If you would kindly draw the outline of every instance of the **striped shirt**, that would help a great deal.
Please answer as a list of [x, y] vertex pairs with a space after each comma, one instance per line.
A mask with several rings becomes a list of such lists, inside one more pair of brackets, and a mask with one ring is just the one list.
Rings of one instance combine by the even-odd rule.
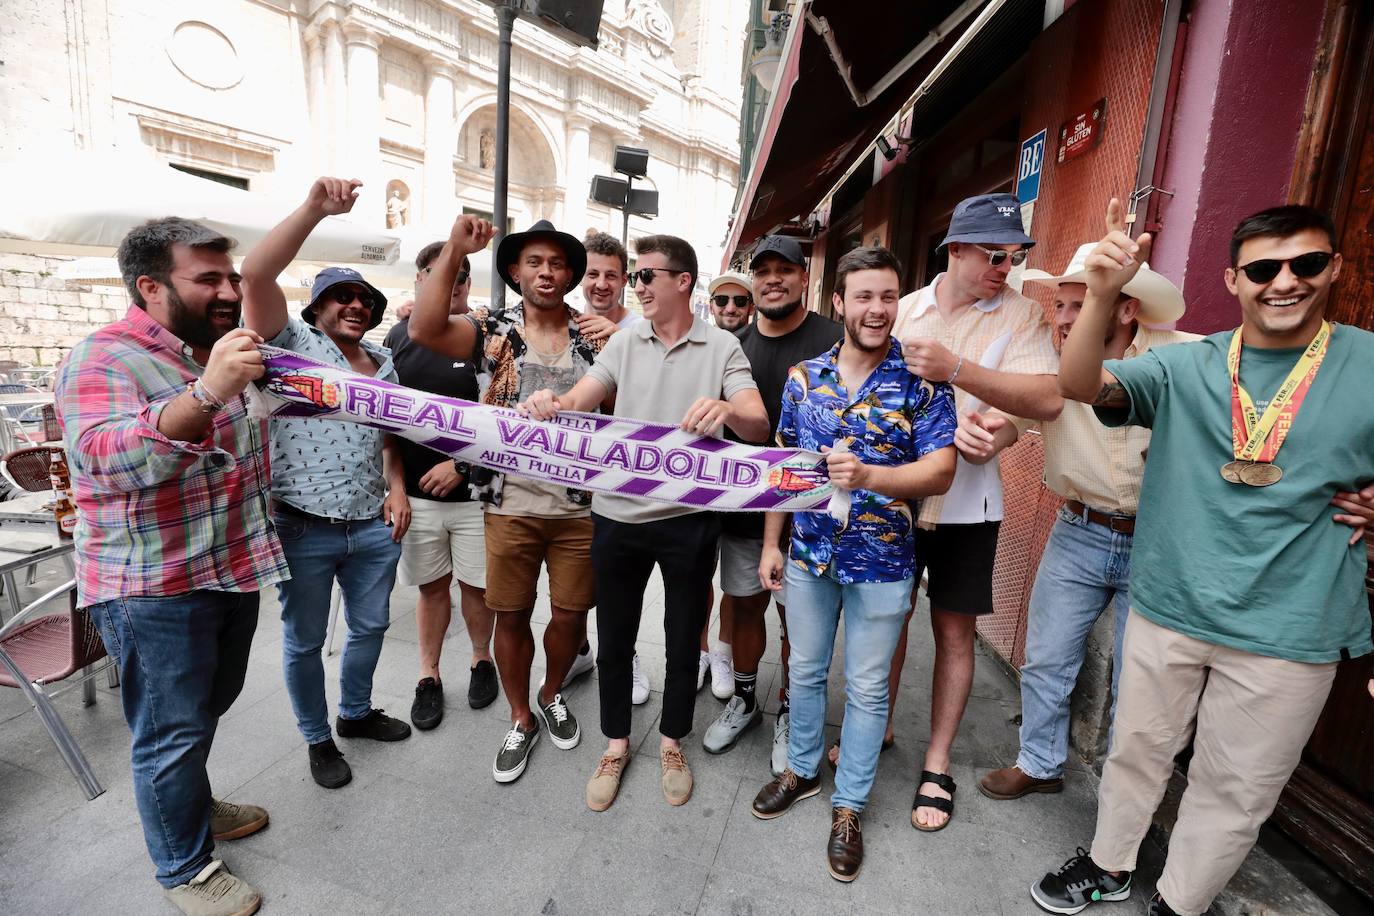
[[[1000, 293], [959, 310], [951, 321], [946, 322], [936, 304], [935, 289], [946, 274], [939, 274], [931, 284], [902, 298], [892, 336], [903, 342], [910, 337], [930, 337], [938, 340], [959, 357], [997, 371], [1037, 375], [1058, 375], [1058, 357], [1053, 346], [1052, 331], [1039, 304], [1005, 285]], [[938, 524], [972, 524], [1000, 520], [1003, 516], [1002, 485], [996, 457], [983, 465], [971, 465], [960, 458], [957, 462], [955, 480], [947, 494], [922, 500], [918, 527], [931, 528]], [[956, 409], [959, 415], [969, 409], [975, 398], [955, 384]]]
[[75, 537], [78, 605], [84, 607], [114, 598], [174, 596], [197, 590], [252, 592], [289, 577], [280, 545], [268, 522], [267, 421], [247, 419], [243, 397], [237, 398], [215, 416], [200, 442], [168, 440], [157, 428], [161, 411], [204, 371], [192, 360], [190, 348], [138, 307], [131, 305], [124, 319], [100, 329], [77, 345], [60, 367], [55, 389], [79, 516]]

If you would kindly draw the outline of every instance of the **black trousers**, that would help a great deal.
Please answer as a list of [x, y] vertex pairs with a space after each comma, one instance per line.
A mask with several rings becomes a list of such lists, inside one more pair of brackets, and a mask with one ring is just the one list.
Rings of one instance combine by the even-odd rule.
[[619, 522], [593, 513], [592, 561], [595, 577], [601, 722], [603, 733], [610, 739], [628, 738], [631, 728], [632, 661], [643, 607], [644, 591], [655, 563], [659, 566], [664, 586], [665, 614], [666, 676], [660, 730], [664, 736], [678, 740], [691, 733], [696, 695], [700, 634], [710, 614], [709, 600], [720, 522], [714, 513], [696, 512], [664, 520], [635, 524]]

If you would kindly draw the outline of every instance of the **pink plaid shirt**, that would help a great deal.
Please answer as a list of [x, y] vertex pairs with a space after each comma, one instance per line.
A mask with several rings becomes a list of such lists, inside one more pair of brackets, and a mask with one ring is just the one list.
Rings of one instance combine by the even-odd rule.
[[120, 597], [177, 595], [196, 590], [252, 592], [289, 577], [281, 547], [270, 525], [267, 421], [248, 419], [242, 396], [216, 415], [200, 442], [168, 440], [157, 428], [160, 411], [203, 371], [191, 358], [191, 349], [137, 306], [131, 305], [124, 319], [100, 329], [77, 345], [60, 367], [55, 388], [79, 515], [75, 536], [78, 604], [83, 607]]

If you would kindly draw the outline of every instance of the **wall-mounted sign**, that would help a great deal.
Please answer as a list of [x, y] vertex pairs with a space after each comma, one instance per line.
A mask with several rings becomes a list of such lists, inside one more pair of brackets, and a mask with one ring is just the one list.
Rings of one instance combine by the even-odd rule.
[[1101, 98], [1089, 109], [1064, 122], [1060, 129], [1057, 158], [1057, 162], [1061, 164], [1084, 154], [1096, 146], [1100, 142], [1105, 123], [1105, 98]]
[[1047, 130], [1043, 129], [1039, 132], [1021, 143], [1017, 167], [1016, 195], [1023, 205], [1033, 202], [1038, 198], [1047, 134]]

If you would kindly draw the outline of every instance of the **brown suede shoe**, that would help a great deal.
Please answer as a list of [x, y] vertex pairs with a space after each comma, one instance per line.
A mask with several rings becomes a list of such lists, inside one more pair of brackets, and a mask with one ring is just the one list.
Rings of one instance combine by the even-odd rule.
[[1015, 765], [986, 773], [978, 782], [979, 791], [986, 797], [996, 800], [1011, 800], [1020, 798], [1031, 793], [1057, 793], [1063, 790], [1063, 778], [1040, 779], [1027, 775]]
[[863, 844], [859, 812], [843, 807], [832, 808], [832, 827], [827, 849], [829, 874], [836, 880], [847, 883], [853, 881], [858, 875], [861, 869], [863, 857]]
[[752, 812], [756, 818], [771, 819], [784, 815], [798, 801], [817, 795], [820, 790], [820, 780], [819, 775], [809, 779], [801, 778], [787, 767], [781, 775], [763, 787], [758, 793], [752, 804]]

